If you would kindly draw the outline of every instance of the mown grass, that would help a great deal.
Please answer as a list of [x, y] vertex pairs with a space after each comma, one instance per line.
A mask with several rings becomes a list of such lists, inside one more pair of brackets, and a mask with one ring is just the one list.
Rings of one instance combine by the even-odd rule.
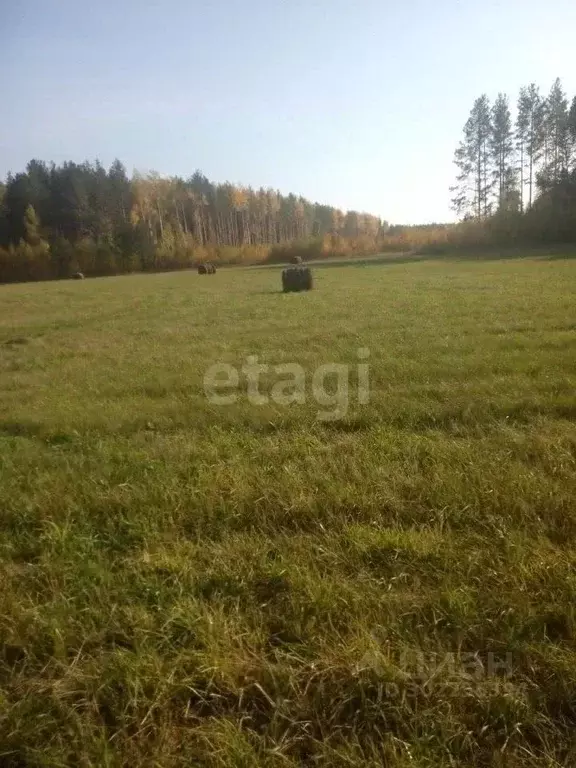
[[[576, 764], [576, 375], [575, 262], [556, 260], [367, 264], [316, 269], [316, 291], [281, 295], [279, 270], [224, 270], [209, 278], [187, 273], [1, 287], [0, 300], [0, 766], [43, 766], [381, 766], [425, 768], [454, 766], [571, 766]], [[371, 400], [360, 407], [352, 394], [345, 420], [318, 421], [318, 404], [253, 406], [242, 384], [237, 403], [224, 407], [208, 403], [201, 384], [207, 367], [222, 360], [240, 366], [254, 353], [265, 363], [299, 362], [309, 374], [321, 363], [356, 363], [358, 347], [371, 349]], [[263, 392], [276, 381], [265, 375]]]

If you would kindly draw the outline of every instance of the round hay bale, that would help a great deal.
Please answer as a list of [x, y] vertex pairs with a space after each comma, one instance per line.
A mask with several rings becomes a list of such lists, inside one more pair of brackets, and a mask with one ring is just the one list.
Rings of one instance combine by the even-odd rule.
[[198, 274], [203, 275], [208, 273], [208, 268], [206, 264], [199, 264], [198, 267]]
[[301, 266], [292, 266], [284, 269], [282, 273], [282, 286], [284, 292], [295, 292], [311, 290], [313, 286], [313, 280], [310, 268]]
[[85, 279], [85, 277], [83, 273], [81, 272], [77, 272], [72, 275], [72, 279], [81, 280]]
[[290, 262], [292, 264], [300, 264], [302, 263], [302, 259], [300, 256], [296, 255], [291, 257]]

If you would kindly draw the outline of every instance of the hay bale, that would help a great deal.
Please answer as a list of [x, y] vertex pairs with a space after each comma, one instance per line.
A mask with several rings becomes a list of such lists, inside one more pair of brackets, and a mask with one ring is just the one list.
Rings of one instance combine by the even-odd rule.
[[82, 272], [77, 272], [72, 274], [72, 279], [82, 280], [86, 278]]
[[300, 256], [296, 255], [291, 257], [290, 262], [292, 264], [302, 264], [302, 259]]
[[208, 268], [206, 264], [199, 264], [198, 267], [198, 274], [203, 275], [208, 273]]
[[282, 286], [284, 292], [295, 292], [311, 290], [313, 286], [313, 282], [312, 273], [309, 267], [299, 266], [292, 266], [283, 270], [282, 275]]

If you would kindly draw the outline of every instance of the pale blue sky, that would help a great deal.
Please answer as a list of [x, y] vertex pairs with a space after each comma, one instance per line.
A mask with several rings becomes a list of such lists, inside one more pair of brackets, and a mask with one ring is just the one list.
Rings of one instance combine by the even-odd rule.
[[212, 180], [273, 187], [345, 208], [369, 211], [397, 224], [450, 219], [448, 187], [454, 176], [452, 155], [473, 100], [484, 91], [493, 98], [500, 89], [516, 97], [519, 86], [534, 80], [546, 91], [558, 75], [571, 97], [576, 91], [576, 0], [397, 0], [99, 0], [0, 0], [0, 176], [22, 169], [31, 157], [57, 161], [99, 158], [107, 166], [117, 155], [131, 172], [134, 168], [187, 177], [198, 167]]

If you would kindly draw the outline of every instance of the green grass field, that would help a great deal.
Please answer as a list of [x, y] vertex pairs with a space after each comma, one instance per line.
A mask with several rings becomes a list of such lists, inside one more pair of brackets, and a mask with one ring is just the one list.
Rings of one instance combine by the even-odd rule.
[[[371, 263], [316, 268], [314, 292], [282, 295], [279, 269], [229, 269], [212, 276], [182, 273], [0, 287], [0, 766], [82, 766], [339, 767], [576, 766], [576, 259]], [[241, 376], [236, 404], [210, 403], [202, 389], [205, 370], [218, 361], [241, 367], [250, 354], [271, 365], [298, 362], [309, 376], [324, 363], [350, 364], [350, 396], [345, 419], [320, 421], [308, 380], [305, 404], [252, 404]], [[370, 403], [360, 406], [355, 395], [357, 349], [370, 349]], [[261, 392], [269, 392], [279, 379], [272, 372], [263, 376]]]

